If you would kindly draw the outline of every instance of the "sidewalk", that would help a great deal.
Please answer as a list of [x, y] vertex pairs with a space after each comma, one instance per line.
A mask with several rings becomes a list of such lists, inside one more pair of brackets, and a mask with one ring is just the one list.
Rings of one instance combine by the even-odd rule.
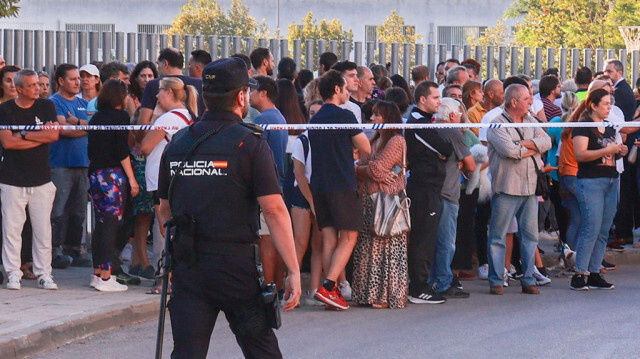
[[[150, 286], [152, 281], [144, 280], [140, 286], [130, 286], [128, 291], [119, 293], [104, 293], [93, 290], [88, 284], [92, 268], [69, 268], [64, 270], [54, 270], [54, 277], [60, 289], [56, 291], [48, 291], [37, 288], [36, 281], [22, 280], [22, 289], [18, 291], [6, 290], [4, 284], [0, 290], [0, 359], [24, 358], [97, 333], [157, 318], [160, 299], [160, 295], [148, 295], [144, 293]], [[625, 252], [606, 252], [606, 260], [619, 265], [626, 264], [640, 264], [640, 249], [634, 249], [629, 245]], [[547, 253], [542, 257], [546, 266], [551, 267], [557, 264], [559, 254], [553, 251], [554, 240], [540, 240], [540, 247]], [[308, 288], [308, 275], [303, 275], [303, 288]]]

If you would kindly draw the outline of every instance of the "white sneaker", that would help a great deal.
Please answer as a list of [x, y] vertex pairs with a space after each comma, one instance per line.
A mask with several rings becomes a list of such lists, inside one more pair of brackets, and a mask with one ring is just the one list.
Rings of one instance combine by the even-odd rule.
[[43, 274], [38, 277], [37, 283], [38, 281], [38, 287], [42, 289], [49, 290], [57, 290], [58, 288], [57, 284], [54, 282], [53, 277], [49, 274]]
[[17, 290], [21, 289], [21, 277], [19, 274], [15, 273], [9, 273], [8, 276], [8, 280], [6, 286], [7, 289], [13, 290]]
[[487, 280], [488, 278], [488, 264], [483, 264], [483, 265], [478, 267], [478, 279], [481, 280]]
[[115, 276], [112, 275], [107, 281], [100, 279], [95, 287], [96, 290], [104, 292], [120, 292], [128, 290], [128, 286], [121, 284], [116, 281]]
[[503, 274], [503, 287], [509, 287], [509, 284], [510, 276], [508, 271], [505, 267]]
[[536, 281], [536, 285], [539, 286], [543, 286], [548, 284], [551, 283], [551, 279], [545, 276], [541, 273], [540, 272], [537, 267], [534, 266], [533, 275]]
[[127, 243], [123, 250], [122, 249], [121, 255], [122, 261], [131, 262], [133, 250], [133, 247], [131, 243]]
[[101, 279], [100, 278], [100, 277], [93, 274], [91, 276], [90, 283], [90, 287], [95, 288], [98, 284]]
[[346, 301], [351, 301], [352, 295], [352, 290], [349, 282], [348, 281], [344, 281], [338, 285], [338, 288], [343, 297]]

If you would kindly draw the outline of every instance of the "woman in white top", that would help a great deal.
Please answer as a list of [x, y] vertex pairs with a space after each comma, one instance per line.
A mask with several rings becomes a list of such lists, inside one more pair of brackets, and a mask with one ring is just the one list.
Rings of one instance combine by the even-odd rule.
[[[185, 86], [184, 82], [176, 77], [167, 77], [160, 80], [159, 91], [157, 95], [157, 106], [164, 113], [155, 120], [154, 125], [178, 128], [179, 129], [158, 129], [148, 131], [141, 143], [140, 151], [147, 157], [145, 176], [147, 190], [153, 194], [157, 225], [159, 224], [160, 233], [164, 238], [164, 229], [161, 224], [170, 218], [162, 218], [159, 212], [159, 200], [157, 196], [159, 167], [162, 154], [167, 143], [171, 141], [172, 136], [180, 129], [188, 126], [193, 123], [191, 114], [197, 116], [197, 92], [194, 86]], [[154, 257], [161, 252], [164, 242], [160, 238], [158, 242], [154, 241]], [[187, 98], [187, 90], [189, 93]]]

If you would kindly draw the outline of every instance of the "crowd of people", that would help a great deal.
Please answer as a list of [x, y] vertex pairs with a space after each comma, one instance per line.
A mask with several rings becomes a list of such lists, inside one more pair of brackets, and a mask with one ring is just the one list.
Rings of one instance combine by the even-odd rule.
[[[572, 79], [561, 79], [557, 69], [547, 69], [539, 81], [524, 75], [480, 81], [481, 65], [473, 59], [450, 59], [437, 65], [433, 81], [426, 65], [413, 67], [410, 80], [389, 72], [388, 64], [361, 66], [326, 52], [319, 56], [318, 73], [298, 69], [294, 60], [285, 56], [276, 64], [268, 48], [256, 48], [250, 55], [236, 54], [258, 86], [251, 90], [245, 122], [257, 124], [444, 124], [433, 129], [266, 131], [262, 133], [272, 152], [283, 195], [290, 212], [298, 262], [310, 270], [310, 287], [301, 302], [306, 305], [323, 305], [330, 310], [347, 310], [350, 302], [377, 308], [403, 308], [408, 304], [439, 304], [453, 298], [469, 298], [461, 282], [474, 279], [488, 280], [490, 294], [502, 295], [512, 280], [520, 280], [523, 294], [539, 294], [538, 287], [551, 283], [538, 246], [539, 238], [551, 239], [558, 233], [558, 250], [566, 270], [572, 273], [571, 290], [614, 289], [602, 274], [617, 268], [604, 260], [605, 250], [625, 250], [640, 225], [635, 127], [610, 127], [606, 122], [638, 121], [640, 92], [626, 83], [623, 62], [611, 60], [595, 75], [589, 67], [579, 67]], [[80, 130], [0, 131], [3, 157], [0, 173], [0, 197], [2, 209], [2, 261], [9, 289], [19, 290], [23, 279], [36, 279], [40, 288], [57, 289], [51, 268], [93, 267], [89, 286], [99, 291], [124, 291], [146, 279], [153, 280], [164, 243], [163, 223], [168, 220], [159, 209], [158, 176], [162, 152], [177, 131], [198, 121], [204, 112], [202, 71], [213, 58], [203, 49], [192, 52], [188, 60], [188, 75], [183, 75], [184, 56], [178, 49], [162, 48], [156, 62], [124, 63], [58, 64], [53, 75], [9, 65], [0, 68], [0, 125], [39, 125], [43, 124], [98, 125], [154, 124], [166, 128], [146, 131], [86, 131]], [[410, 223], [404, 230], [383, 236], [375, 229], [381, 209], [379, 195], [406, 196], [410, 201]], [[282, 292], [287, 269], [278, 254], [262, 214], [257, 235], [266, 282], [274, 282]], [[526, 127], [447, 129], [449, 123], [548, 123], [577, 121], [603, 123], [597, 127], [565, 128]], [[90, 240], [86, 237], [88, 199], [96, 219]], [[157, 281], [147, 292], [160, 293]]]

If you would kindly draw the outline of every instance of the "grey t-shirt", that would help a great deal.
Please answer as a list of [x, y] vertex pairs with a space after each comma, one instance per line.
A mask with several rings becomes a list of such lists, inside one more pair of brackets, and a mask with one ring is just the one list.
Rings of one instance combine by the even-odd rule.
[[460, 197], [461, 172], [458, 166], [459, 161], [471, 154], [466, 144], [463, 134], [457, 129], [446, 129], [437, 129], [439, 135], [446, 141], [452, 144], [453, 152], [451, 156], [449, 156], [445, 164], [446, 175], [441, 192], [441, 196], [445, 199], [449, 201], [457, 204]]

